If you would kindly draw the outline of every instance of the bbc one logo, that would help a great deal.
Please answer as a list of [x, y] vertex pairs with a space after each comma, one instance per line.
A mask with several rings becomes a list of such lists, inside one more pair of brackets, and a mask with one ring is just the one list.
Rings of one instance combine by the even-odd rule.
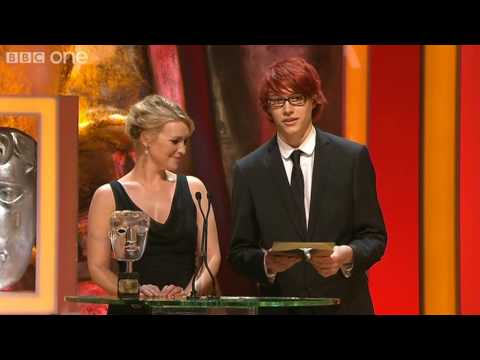
[[88, 55], [85, 51], [69, 52], [54, 51], [48, 54], [42, 50], [37, 52], [6, 52], [6, 60], [5, 58], [7, 64], [43, 64], [47, 63], [58, 64], [65, 64], [69, 62], [76, 64], [86, 64], [88, 61]]

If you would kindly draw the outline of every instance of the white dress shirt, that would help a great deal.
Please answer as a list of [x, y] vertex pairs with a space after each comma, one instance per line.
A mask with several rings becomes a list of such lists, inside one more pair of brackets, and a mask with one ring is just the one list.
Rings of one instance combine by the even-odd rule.
[[302, 150], [300, 158], [300, 166], [302, 171], [304, 182], [304, 199], [306, 222], [308, 227], [312, 181], [314, 161], [314, 152], [316, 141], [316, 132], [314, 127], [312, 126], [309, 133], [303, 143], [296, 149], [288, 144], [277, 134], [277, 141], [284, 166], [289, 184], [291, 184], [291, 178], [293, 166], [293, 161], [290, 157], [294, 150]]

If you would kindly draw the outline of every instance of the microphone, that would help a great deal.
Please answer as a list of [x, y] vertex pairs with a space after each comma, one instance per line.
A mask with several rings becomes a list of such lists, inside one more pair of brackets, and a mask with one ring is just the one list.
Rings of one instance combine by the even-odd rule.
[[[202, 232], [202, 245], [200, 249], [200, 254], [201, 262], [196, 268], [192, 282], [192, 289], [191, 293], [190, 298], [198, 298], [197, 292], [196, 289], [196, 280], [200, 269], [203, 263], [203, 258], [202, 260], [203, 252], [203, 230]], [[205, 219], [201, 205], [201, 200], [202, 196], [200, 192], [195, 192], [195, 197], [199, 206], [203, 218]]]
[[208, 248], [207, 244], [208, 240], [208, 219], [212, 206], [212, 197], [210, 193], [207, 193], [208, 205], [207, 213], [204, 222], [204, 256], [203, 258], [205, 267], [210, 276], [212, 283], [213, 287], [214, 297], [218, 297], [218, 293], [215, 279], [208, 264], [207, 250]]
[[210, 276], [212, 281], [215, 296], [217, 296], [217, 289], [215, 279], [208, 265], [208, 258], [207, 254], [208, 242], [208, 218], [211, 210], [212, 204], [212, 199], [211, 195], [207, 192], [208, 206], [206, 214], [204, 213], [203, 208], [201, 204], [202, 195], [200, 192], [196, 192], [195, 195], [203, 220], [202, 237], [201, 243], [200, 250], [201, 263], [197, 269], [194, 275], [192, 286], [192, 293], [191, 297], [196, 299], [197, 293], [195, 283], [199, 273], [199, 271], [203, 264]]

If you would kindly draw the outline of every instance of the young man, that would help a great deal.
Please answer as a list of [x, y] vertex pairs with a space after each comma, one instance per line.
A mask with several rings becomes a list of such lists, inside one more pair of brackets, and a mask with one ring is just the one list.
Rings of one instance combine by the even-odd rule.
[[[367, 270], [382, 257], [385, 250], [387, 236], [381, 211], [377, 200], [374, 170], [366, 147], [322, 131], [312, 124], [312, 118], [323, 110], [326, 100], [321, 89], [320, 77], [314, 67], [301, 58], [290, 58], [273, 64], [266, 72], [260, 91], [260, 103], [276, 128], [277, 134], [267, 143], [235, 163], [234, 171], [233, 202], [233, 216], [234, 226], [229, 259], [236, 270], [263, 285], [263, 295], [341, 298], [340, 307], [330, 309], [336, 313], [354, 314], [374, 312], [368, 286]], [[332, 255], [314, 254], [309, 258], [275, 255], [269, 251], [273, 242], [332, 242], [336, 243]]]

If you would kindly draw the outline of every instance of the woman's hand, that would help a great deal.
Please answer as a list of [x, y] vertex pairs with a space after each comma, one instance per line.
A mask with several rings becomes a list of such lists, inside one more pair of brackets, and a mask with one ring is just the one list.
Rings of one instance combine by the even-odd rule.
[[148, 284], [140, 286], [140, 298], [154, 298], [175, 299], [182, 298], [188, 296], [187, 292], [182, 288], [178, 286], [174, 285], [166, 285], [161, 289], [155, 285]]
[[187, 295], [183, 288], [180, 287], [175, 285], [166, 285], [162, 288], [160, 297], [168, 299], [174, 299], [181, 298], [187, 296]]
[[144, 285], [141, 285], [140, 290], [140, 297], [160, 297], [162, 294], [161, 290], [155, 285], [148, 284]]

